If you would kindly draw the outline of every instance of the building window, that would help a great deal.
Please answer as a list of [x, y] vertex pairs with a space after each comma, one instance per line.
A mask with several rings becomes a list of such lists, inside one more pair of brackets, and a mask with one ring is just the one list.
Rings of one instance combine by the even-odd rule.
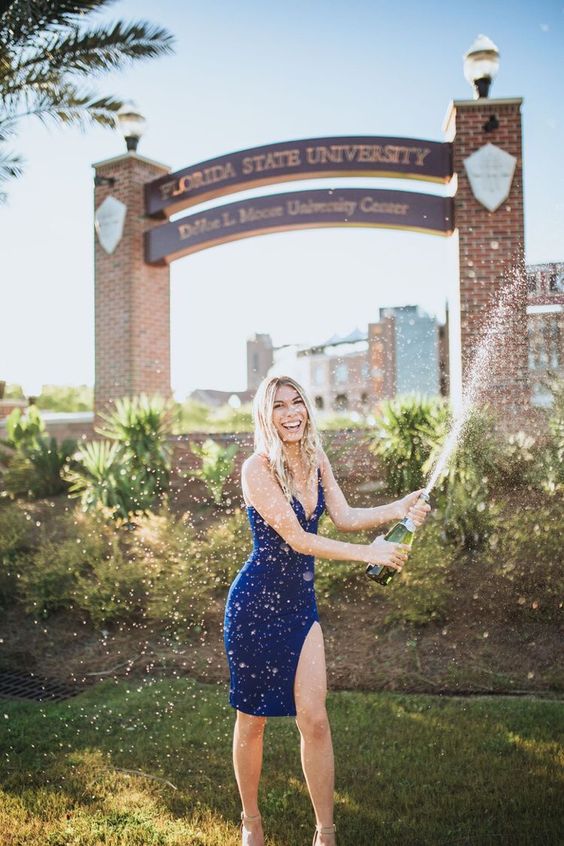
[[335, 378], [336, 382], [341, 384], [347, 382], [348, 376], [348, 368], [346, 363], [341, 363], [336, 366], [335, 371]]
[[313, 377], [313, 383], [316, 385], [322, 385], [324, 382], [324, 369], [323, 365], [319, 364], [314, 366]]
[[541, 383], [534, 383], [532, 390], [532, 404], [535, 406], [548, 408], [552, 406], [553, 402], [553, 397], [549, 389]]
[[338, 394], [335, 399], [335, 410], [340, 411], [346, 411], [348, 408], [348, 399], [346, 394]]
[[560, 335], [560, 327], [558, 318], [552, 318], [550, 325], [550, 338], [549, 342], [550, 358], [550, 366], [557, 369], [560, 365], [560, 356], [561, 352]]
[[539, 292], [539, 274], [536, 272], [528, 272], [527, 275], [527, 285], [528, 293], [535, 294]]
[[558, 272], [552, 273], [549, 276], [549, 282], [548, 286], [551, 293], [560, 293], [564, 292], [564, 274], [563, 270]]
[[529, 327], [529, 338], [528, 361], [530, 370], [553, 368], [559, 368], [561, 361], [561, 330], [559, 318], [555, 316], [536, 321], [533, 327]]
[[316, 396], [315, 399], [315, 405], [316, 409], [321, 410], [323, 410], [324, 406], [323, 396]]

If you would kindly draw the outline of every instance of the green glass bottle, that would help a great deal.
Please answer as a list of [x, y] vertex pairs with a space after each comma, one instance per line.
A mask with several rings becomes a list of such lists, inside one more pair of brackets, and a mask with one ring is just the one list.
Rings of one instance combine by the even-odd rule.
[[[405, 517], [400, 522], [396, 523], [384, 537], [385, 541], [404, 544], [411, 546], [416, 526], [409, 517]], [[395, 568], [384, 565], [374, 564], [369, 564], [366, 569], [366, 575], [380, 584], [387, 585], [398, 571]], [[427, 503], [429, 500], [429, 496], [425, 491], [420, 495], [420, 499], [424, 499]]]

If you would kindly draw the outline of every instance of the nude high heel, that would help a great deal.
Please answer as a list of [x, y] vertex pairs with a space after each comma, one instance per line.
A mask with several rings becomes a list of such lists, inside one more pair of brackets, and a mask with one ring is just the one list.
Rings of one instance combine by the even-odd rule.
[[317, 834], [327, 834], [336, 832], [336, 826], [334, 823], [332, 826], [326, 827], [316, 825], [315, 831], [312, 843], [312, 846], [316, 846], [317, 838]]
[[241, 811], [241, 816], [240, 831], [241, 835], [243, 834], [244, 824], [248, 821], [252, 821], [256, 820], [261, 819], [261, 814], [253, 816], [249, 816], [244, 813], [244, 811]]

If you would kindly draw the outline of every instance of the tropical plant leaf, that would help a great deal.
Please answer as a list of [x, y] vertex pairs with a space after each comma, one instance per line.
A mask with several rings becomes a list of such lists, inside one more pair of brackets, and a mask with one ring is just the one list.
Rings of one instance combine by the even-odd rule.
[[[83, 129], [92, 123], [114, 128], [116, 113], [124, 103], [119, 97], [101, 95], [94, 90], [82, 88], [79, 84], [82, 80], [118, 70], [132, 62], [159, 57], [172, 51], [173, 36], [162, 27], [143, 21], [127, 23], [121, 21], [89, 28], [85, 24], [86, 15], [109, 5], [112, 0], [88, 0], [84, 2], [16, 0], [0, 13], [0, 142], [15, 132], [19, 119], [32, 116], [45, 124], [74, 125]], [[21, 160], [12, 153], [0, 153], [0, 183], [19, 176], [22, 169]]]

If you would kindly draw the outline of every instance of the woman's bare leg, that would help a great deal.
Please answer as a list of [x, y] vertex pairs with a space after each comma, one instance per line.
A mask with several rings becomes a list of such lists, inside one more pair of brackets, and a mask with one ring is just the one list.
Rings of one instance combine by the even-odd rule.
[[[268, 718], [249, 715], [237, 710], [237, 718], [235, 723], [233, 739], [233, 764], [244, 813], [249, 817], [259, 815], [258, 802], [258, 789], [262, 766], [264, 729]], [[261, 819], [247, 822], [244, 827], [249, 833], [243, 841], [247, 846], [264, 846], [264, 842]]]
[[[316, 620], [308, 633], [301, 652], [296, 673], [294, 688], [297, 715], [296, 720], [301, 736], [301, 757], [303, 769], [318, 825], [328, 827], [333, 825], [334, 791], [334, 759], [331, 732], [325, 705], [327, 691], [326, 668], [323, 635], [320, 625]], [[334, 835], [328, 834], [324, 835], [318, 834], [317, 846], [332, 846], [335, 842]]]

